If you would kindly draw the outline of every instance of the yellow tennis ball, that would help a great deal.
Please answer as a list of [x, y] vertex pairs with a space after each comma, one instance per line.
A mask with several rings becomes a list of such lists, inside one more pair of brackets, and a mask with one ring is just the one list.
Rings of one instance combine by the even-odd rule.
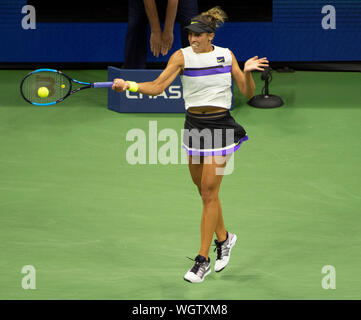
[[65, 84], [63, 84], [62, 83], [61, 88], [65, 88]]
[[44, 98], [48, 96], [49, 94], [49, 90], [45, 87], [40, 87], [38, 90], [38, 96], [42, 98]]

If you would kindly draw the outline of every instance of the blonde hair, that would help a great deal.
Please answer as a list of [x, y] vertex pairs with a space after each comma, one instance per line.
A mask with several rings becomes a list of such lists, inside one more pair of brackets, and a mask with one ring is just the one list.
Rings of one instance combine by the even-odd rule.
[[221, 25], [226, 21], [228, 17], [226, 13], [219, 7], [221, 6], [217, 6], [212, 8], [207, 11], [201, 13], [201, 14], [194, 18], [194, 19], [202, 22], [210, 26], [215, 29], [217, 28]]

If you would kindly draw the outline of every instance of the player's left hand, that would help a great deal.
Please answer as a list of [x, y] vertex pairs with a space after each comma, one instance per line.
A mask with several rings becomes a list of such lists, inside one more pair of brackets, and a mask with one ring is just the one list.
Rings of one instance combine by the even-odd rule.
[[269, 66], [269, 62], [266, 57], [258, 59], [258, 56], [253, 57], [248, 60], [247, 60], [244, 66], [244, 72], [250, 72], [255, 70], [264, 71], [264, 68]]
[[113, 80], [113, 84], [112, 89], [118, 92], [122, 92], [128, 89], [129, 87], [129, 83], [126, 82], [122, 79], [117, 78]]

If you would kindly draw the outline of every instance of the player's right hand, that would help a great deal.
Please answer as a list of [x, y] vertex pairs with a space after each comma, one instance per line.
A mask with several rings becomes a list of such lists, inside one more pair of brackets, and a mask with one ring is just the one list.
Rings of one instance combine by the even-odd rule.
[[112, 89], [116, 91], [117, 92], [122, 92], [128, 89], [129, 87], [129, 83], [126, 82], [122, 79], [117, 78], [113, 80], [113, 82]]

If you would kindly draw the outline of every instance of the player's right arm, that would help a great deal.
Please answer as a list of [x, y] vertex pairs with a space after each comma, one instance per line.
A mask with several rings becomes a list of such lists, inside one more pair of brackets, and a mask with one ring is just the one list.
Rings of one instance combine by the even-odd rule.
[[[138, 92], [144, 94], [153, 96], [161, 94], [174, 80], [179, 73], [184, 69], [184, 57], [182, 51], [178, 50], [171, 56], [166, 67], [163, 71], [158, 78], [153, 81], [149, 82], [144, 82], [138, 83]], [[129, 83], [125, 80], [116, 78], [112, 87], [112, 89], [118, 92], [122, 92], [129, 89]]]

